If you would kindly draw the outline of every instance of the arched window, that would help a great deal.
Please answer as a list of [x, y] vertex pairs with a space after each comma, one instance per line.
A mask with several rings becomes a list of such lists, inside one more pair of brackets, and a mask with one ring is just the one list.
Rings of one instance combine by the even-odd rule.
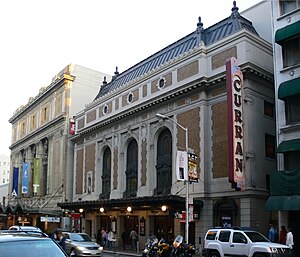
[[138, 146], [136, 140], [132, 140], [129, 144], [127, 150], [127, 156], [126, 173], [125, 171], [126, 177], [126, 187], [125, 196], [128, 197], [135, 197], [137, 193], [137, 189], [138, 165]]
[[111, 151], [109, 147], [107, 147], [104, 152], [103, 157], [103, 162], [102, 185], [102, 192], [100, 196], [103, 199], [109, 199], [110, 195], [111, 187]]
[[156, 195], [162, 195], [169, 194], [171, 193], [172, 179], [172, 137], [170, 132], [167, 128], [160, 133], [160, 134], [158, 138], [157, 149], [157, 163], [156, 167], [157, 171], [157, 187], [155, 191]]

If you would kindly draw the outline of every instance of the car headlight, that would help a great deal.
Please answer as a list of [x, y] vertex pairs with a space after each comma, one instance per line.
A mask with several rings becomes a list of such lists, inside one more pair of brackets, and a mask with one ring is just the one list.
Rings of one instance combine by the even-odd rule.
[[271, 252], [274, 253], [279, 253], [280, 252], [278, 248], [272, 247], [270, 247]]
[[82, 246], [81, 246], [76, 246], [76, 249], [80, 251], [88, 250], [84, 247]]
[[103, 249], [102, 245], [101, 247], [100, 245], [99, 250], [102, 251]]

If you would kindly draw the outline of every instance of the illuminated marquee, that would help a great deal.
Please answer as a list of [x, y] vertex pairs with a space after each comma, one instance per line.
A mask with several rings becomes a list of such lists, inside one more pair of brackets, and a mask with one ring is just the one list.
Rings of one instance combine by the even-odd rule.
[[244, 104], [243, 87], [243, 75], [239, 68], [236, 64], [237, 64], [237, 60], [233, 57], [226, 61], [226, 75], [227, 97], [228, 125], [228, 178], [233, 188], [240, 189], [245, 189], [245, 180], [244, 157], [244, 137], [243, 114], [243, 110]]

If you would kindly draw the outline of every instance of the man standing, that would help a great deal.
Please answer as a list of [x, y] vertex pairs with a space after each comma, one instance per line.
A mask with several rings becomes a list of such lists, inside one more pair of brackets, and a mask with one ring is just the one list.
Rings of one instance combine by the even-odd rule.
[[275, 242], [276, 240], [276, 232], [274, 226], [273, 228], [273, 224], [270, 224], [268, 234], [268, 238], [271, 242]]
[[294, 244], [292, 230], [293, 229], [289, 228], [289, 232], [287, 233], [286, 240], [286, 245], [289, 246], [290, 250], [290, 252], [294, 253], [293, 252], [293, 248]]
[[137, 232], [132, 228], [131, 232], [130, 233], [131, 244], [132, 250], [136, 250], [137, 248]]

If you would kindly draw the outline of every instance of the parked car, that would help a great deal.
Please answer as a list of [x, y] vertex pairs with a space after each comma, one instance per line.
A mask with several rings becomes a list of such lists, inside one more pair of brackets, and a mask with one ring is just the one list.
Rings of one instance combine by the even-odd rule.
[[14, 225], [10, 227], [9, 226], [9, 230], [25, 230], [29, 231], [33, 230], [34, 231], [38, 231], [42, 232], [43, 231], [39, 228], [34, 226], [24, 226]]
[[285, 245], [271, 242], [264, 236], [260, 233], [254, 230], [248, 229], [244, 229], [237, 227], [233, 227], [231, 228], [217, 228], [209, 229], [206, 233], [204, 240], [204, 246], [202, 251], [202, 255], [206, 257], [213, 257], [236, 256], [261, 257], [272, 256], [289, 257], [294, 256], [290, 251], [289, 247]]
[[71, 254], [74, 253], [76, 257], [77, 256], [86, 257], [84, 256], [95, 257], [100, 257], [103, 251], [103, 247], [96, 243], [85, 233], [83, 233], [63, 232], [63, 234], [66, 240], [65, 239], [66, 250], [67, 254]]
[[36, 230], [2, 230], [0, 233], [0, 256], [3, 257], [42, 257], [67, 257], [67, 255], [56, 242], [55, 242], [44, 233]]

